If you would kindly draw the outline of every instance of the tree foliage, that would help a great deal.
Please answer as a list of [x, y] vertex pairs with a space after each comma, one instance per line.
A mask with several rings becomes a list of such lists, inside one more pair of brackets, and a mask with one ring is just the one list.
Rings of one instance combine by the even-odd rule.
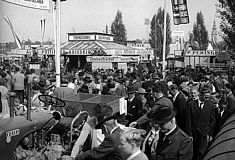
[[111, 27], [111, 32], [114, 36], [114, 42], [116, 42], [120, 44], [125, 44], [126, 42], [127, 36], [125, 26], [123, 23], [122, 16], [122, 12], [118, 10], [114, 21], [112, 22]]
[[199, 49], [204, 50], [206, 50], [208, 45], [209, 40], [208, 37], [208, 31], [207, 31], [205, 26], [204, 19], [202, 12], [198, 12], [196, 18], [196, 23], [194, 23], [193, 28], [193, 33], [194, 41], [197, 41], [199, 45]]
[[217, 14], [218, 12], [221, 19], [220, 28], [223, 33], [224, 33], [222, 37], [228, 47], [228, 49], [235, 51], [235, 1], [233, 0], [218, 0], [219, 3], [217, 5]]
[[[162, 59], [163, 46], [164, 22], [164, 9], [160, 8], [159, 7], [157, 14], [154, 15], [151, 21], [150, 32], [149, 37], [149, 42], [152, 48], [154, 48], [154, 54], [160, 58], [161, 61]], [[171, 25], [170, 21], [171, 21], [169, 14], [170, 13], [167, 13], [166, 22], [166, 56], [169, 52], [169, 46], [172, 42], [171, 33]]]

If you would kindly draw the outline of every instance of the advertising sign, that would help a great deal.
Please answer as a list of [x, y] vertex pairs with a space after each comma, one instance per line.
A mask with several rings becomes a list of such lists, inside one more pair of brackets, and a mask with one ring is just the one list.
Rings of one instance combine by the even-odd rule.
[[185, 24], [189, 23], [189, 18], [187, 6], [187, 1], [185, 0], [172, 0], [172, 4], [173, 16], [173, 20], [175, 25]]
[[172, 31], [172, 36], [175, 37], [184, 37], [184, 31]]
[[36, 9], [46, 10], [50, 10], [50, 1], [48, 0], [2, 0], [4, 1], [18, 5], [25, 6], [23, 7], [28, 7]]
[[187, 51], [186, 56], [216, 56], [218, 54], [219, 50], [192, 50], [188, 52]]

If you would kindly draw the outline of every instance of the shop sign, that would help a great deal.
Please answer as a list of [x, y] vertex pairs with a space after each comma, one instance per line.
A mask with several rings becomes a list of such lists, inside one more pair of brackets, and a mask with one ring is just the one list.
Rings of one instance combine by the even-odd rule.
[[66, 50], [68, 53], [65, 55], [89, 55], [93, 54], [94, 51], [92, 50]]
[[100, 62], [104, 63], [113, 62], [119, 62], [120, 61], [120, 57], [118, 56], [88, 56], [87, 58], [87, 62]]
[[184, 37], [184, 31], [172, 31], [172, 36], [175, 37]]
[[219, 50], [192, 50], [188, 52], [187, 51], [186, 56], [216, 56], [218, 54]]
[[95, 40], [95, 35], [69, 35], [68, 39], [70, 40], [68, 41], [73, 41], [80, 40], [78, 41], [82, 40], [86, 40], [84, 41], [89, 40]]
[[18, 5], [27, 7], [36, 9], [45, 10], [50, 10], [50, 1], [48, 0], [2, 0], [4, 1]]
[[109, 41], [113, 41], [113, 37], [111, 36], [100, 35], [96, 35], [96, 40]]
[[103, 63], [118, 62], [122, 63], [131, 62], [138, 62], [140, 58], [138, 57], [133, 57], [127, 56], [129, 57], [119, 56], [87, 56], [87, 62], [98, 62]]
[[139, 61], [139, 57], [131, 57], [127, 56], [129, 57], [121, 57], [120, 62], [138, 62]]

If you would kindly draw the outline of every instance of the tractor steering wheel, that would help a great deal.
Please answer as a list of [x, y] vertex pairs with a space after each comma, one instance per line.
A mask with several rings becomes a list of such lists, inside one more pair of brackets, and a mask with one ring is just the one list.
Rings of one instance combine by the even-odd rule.
[[40, 101], [42, 101], [44, 104], [49, 105], [56, 107], [64, 107], [65, 105], [65, 101], [63, 101], [63, 100], [53, 96], [49, 95], [39, 95], [39, 97], [38, 97]]

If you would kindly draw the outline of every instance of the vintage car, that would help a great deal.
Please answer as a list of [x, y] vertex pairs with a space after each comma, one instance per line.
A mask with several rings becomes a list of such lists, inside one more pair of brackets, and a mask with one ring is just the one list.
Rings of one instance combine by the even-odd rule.
[[76, 94], [62, 100], [58, 98], [46, 95], [39, 96], [39, 99], [45, 103], [45, 104], [54, 106], [55, 111], [41, 110], [31, 111], [26, 115], [11, 117], [0, 120], [0, 160], [21, 160], [25, 159], [29, 160], [60, 159], [62, 155], [70, 155], [71, 150], [74, 142], [79, 135], [79, 131], [81, 130], [83, 125], [88, 118], [90, 116], [94, 115], [94, 111], [97, 106], [99, 107], [101, 103], [104, 104], [108, 104], [113, 107], [114, 111], [119, 111], [119, 103], [121, 97], [95, 95], [89, 94]]

